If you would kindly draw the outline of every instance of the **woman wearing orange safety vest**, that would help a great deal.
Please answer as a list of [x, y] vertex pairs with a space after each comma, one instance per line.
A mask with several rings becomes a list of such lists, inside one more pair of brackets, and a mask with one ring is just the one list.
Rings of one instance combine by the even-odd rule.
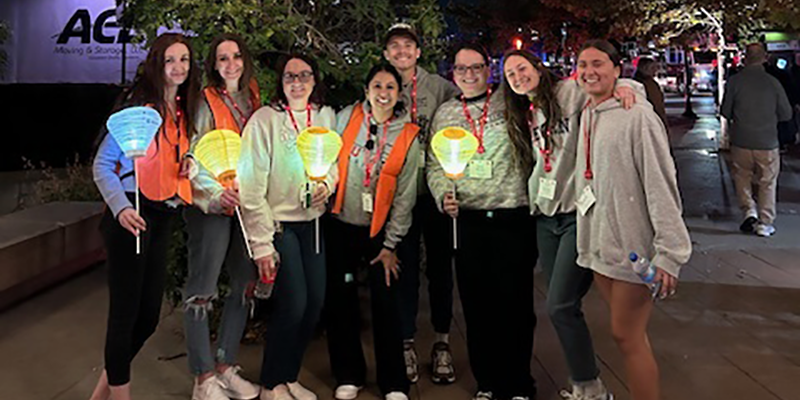
[[[249, 399], [259, 396], [259, 387], [241, 378], [235, 363], [252, 300], [246, 297], [247, 286], [252, 285], [256, 277], [256, 270], [247, 253], [241, 227], [232, 210], [240, 204], [237, 187], [224, 188], [208, 170], [198, 164], [198, 171], [192, 179], [194, 206], [185, 208], [183, 214], [186, 223], [188, 258], [188, 276], [185, 289], [185, 308], [184, 321], [189, 367], [195, 378], [192, 400], [206, 400]], [[208, 85], [203, 91], [196, 118], [197, 132], [193, 144], [210, 131], [222, 129], [240, 133], [251, 116], [261, 105], [259, 90], [254, 77], [254, 68], [251, 56], [243, 40], [238, 35], [224, 34], [212, 41], [205, 63]], [[212, 352], [208, 322], [213, 302], [217, 295], [217, 284], [223, 265], [227, 268], [230, 290], [224, 303], [217, 341], [217, 352]]]
[[420, 128], [410, 122], [410, 118], [399, 98], [402, 79], [394, 67], [386, 64], [376, 66], [368, 73], [366, 91], [367, 101], [346, 108], [337, 115], [338, 131], [343, 133], [343, 146], [339, 156], [339, 180], [333, 212], [326, 231], [329, 266], [326, 305], [326, 319], [331, 365], [338, 386], [334, 394], [336, 399], [354, 399], [365, 382], [366, 367], [360, 341], [360, 317], [356, 277], [358, 268], [368, 264], [378, 385], [387, 400], [406, 400], [409, 386], [405, 370], [400, 312], [399, 270], [395, 250], [410, 227], [416, 198], [416, 188], [419, 163], [419, 146], [415, 138]]
[[[135, 190], [134, 166], [109, 134], [103, 138], [93, 164], [94, 180], [107, 205], [100, 227], [108, 256], [109, 312], [105, 351], [105, 367], [92, 395], [91, 400], [130, 400], [130, 363], [158, 324], [165, 279], [166, 261], [172, 223], [178, 215], [177, 209], [184, 204], [192, 204], [192, 195], [187, 168], [182, 168], [182, 158], [189, 149], [190, 137], [194, 129], [194, 111], [199, 93], [200, 71], [195, 67], [192, 49], [186, 38], [179, 34], [163, 34], [155, 40], [144, 63], [143, 74], [138, 77], [129, 93], [123, 94], [118, 108], [147, 105], [158, 111], [164, 121], [144, 157], [137, 159], [141, 194], [141, 206], [137, 214], [132, 204]], [[135, 254], [135, 237], [141, 235], [141, 254]]]

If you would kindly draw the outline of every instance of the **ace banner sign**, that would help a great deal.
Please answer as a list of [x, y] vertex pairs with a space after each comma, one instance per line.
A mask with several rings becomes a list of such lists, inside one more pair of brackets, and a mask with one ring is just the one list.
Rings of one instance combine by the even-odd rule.
[[[125, 80], [133, 80], [137, 66], [146, 56], [146, 51], [139, 46], [130, 43], [130, 34], [120, 28], [117, 22], [117, 8], [114, 0], [1, 0], [0, 5], [0, 19], [8, 23], [12, 35], [4, 46], [8, 56], [8, 62], [2, 82], [7, 83], [120, 83], [123, 78], [123, 58], [125, 59]], [[122, 54], [125, 45], [125, 58]]]

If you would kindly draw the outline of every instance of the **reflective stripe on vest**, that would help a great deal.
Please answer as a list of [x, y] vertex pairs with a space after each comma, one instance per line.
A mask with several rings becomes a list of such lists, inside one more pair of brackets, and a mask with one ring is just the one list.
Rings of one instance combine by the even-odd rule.
[[[386, 161], [381, 168], [376, 189], [372, 218], [370, 228], [370, 237], [376, 237], [383, 227], [385, 223], [392, 205], [396, 190], [398, 177], [402, 170], [407, 154], [415, 139], [420, 127], [414, 124], [407, 123], [395, 141], [392, 149]], [[363, 123], [364, 113], [361, 103], [356, 103], [347, 126], [343, 134], [343, 145], [340, 151], [338, 162], [339, 179], [333, 213], [338, 215], [343, 209], [350, 156], [354, 144]]]
[[189, 179], [179, 177], [182, 156], [189, 150], [189, 140], [186, 130], [186, 123], [185, 118], [181, 118], [180, 134], [173, 118], [165, 118], [164, 122], [148, 148], [145, 156], [135, 160], [138, 164], [139, 180], [139, 186], [141, 191], [147, 199], [154, 201], [164, 201], [177, 196], [188, 204], [192, 204], [192, 193]]
[[[243, 127], [240, 128], [237, 122], [239, 120], [234, 117], [233, 111], [225, 104], [217, 88], [209, 86], [203, 90], [207, 102], [211, 111], [213, 122], [215, 129], [224, 129], [231, 130], [240, 134]], [[260, 92], [257, 83], [255, 79], [251, 79], [249, 86], [250, 94], [254, 108], [251, 112], [251, 116], [260, 107], [261, 101]]]

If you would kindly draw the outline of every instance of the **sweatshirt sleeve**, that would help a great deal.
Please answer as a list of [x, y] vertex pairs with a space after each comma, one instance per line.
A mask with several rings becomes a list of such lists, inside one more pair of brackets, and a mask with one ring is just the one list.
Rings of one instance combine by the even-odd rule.
[[275, 231], [275, 223], [272, 210], [267, 201], [267, 194], [271, 164], [271, 157], [272, 151], [270, 119], [271, 114], [268, 108], [264, 108], [254, 115], [247, 124], [243, 132], [241, 154], [237, 173], [239, 181], [242, 216], [253, 254], [255, 260], [275, 253], [273, 238]]
[[386, 233], [383, 245], [391, 250], [396, 248], [408, 231], [412, 223], [412, 211], [415, 205], [417, 197], [417, 183], [420, 159], [419, 140], [414, 140], [408, 151], [404, 165], [398, 178], [396, 194], [393, 200], [389, 218], [386, 225]]
[[779, 82], [775, 85], [776, 87], [777, 96], [778, 112], [778, 121], [788, 121], [792, 119], [793, 115], [793, 110], [791, 105], [788, 99], [786, 92]]
[[115, 218], [117, 217], [120, 212], [126, 208], [132, 208], [133, 206], [126, 196], [122, 183], [119, 176], [116, 171], [118, 162], [124, 158], [124, 154], [117, 143], [109, 133], [106, 133], [104, 138], [99, 147], [92, 166], [94, 181], [104, 200]]
[[[444, 197], [447, 192], [452, 192], [453, 188], [453, 183], [445, 176], [444, 171], [434, 154], [429, 148], [426, 152], [425, 169], [427, 182], [432, 195], [440, 212], [444, 212], [443, 207], [443, 201]], [[431, 138], [437, 129], [439, 129], [442, 107], [440, 107], [433, 119], [431, 125]], [[426, 143], [426, 146], [430, 146], [430, 143]]]
[[642, 186], [644, 188], [650, 222], [654, 230], [654, 242], [655, 254], [652, 263], [677, 278], [683, 264], [688, 262], [692, 249], [691, 241], [682, 216], [682, 206], [677, 182], [674, 162], [669, 152], [669, 143], [663, 127], [656, 113], [648, 110], [639, 116], [639, 123], [631, 125], [637, 130], [633, 134], [635, 160]]
[[722, 103], [720, 109], [720, 114], [729, 120], [732, 120], [734, 96], [735, 88], [735, 81], [732, 77], [726, 84]]

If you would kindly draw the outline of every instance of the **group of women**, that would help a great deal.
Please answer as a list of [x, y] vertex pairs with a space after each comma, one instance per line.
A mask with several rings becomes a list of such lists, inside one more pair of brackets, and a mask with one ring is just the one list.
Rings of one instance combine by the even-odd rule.
[[[612, 400], [601, 380], [580, 302], [594, 280], [611, 310], [611, 329], [625, 360], [633, 399], [658, 399], [658, 371], [645, 332], [652, 304], [650, 291], [632, 271], [626, 254], [633, 251], [653, 259], [663, 298], [675, 292], [680, 265], [687, 262], [691, 248], [685, 226], [664, 127], [632, 81], [619, 81], [620, 57], [606, 41], [589, 41], [579, 53], [577, 78], [559, 81], [533, 54], [520, 49], [504, 55], [502, 84], [489, 85], [489, 58], [479, 46], [460, 47], [452, 60], [454, 86], [416, 66], [420, 42], [410, 26], [400, 25], [387, 32], [385, 62], [371, 69], [364, 84], [364, 100], [337, 112], [325, 104], [317, 63], [303, 54], [287, 54], [278, 63], [279, 86], [273, 99], [263, 107], [250, 53], [238, 35], [222, 35], [213, 42], [205, 59], [206, 89], [200, 90], [198, 59], [184, 35], [168, 33], [155, 39], [139, 77], [115, 108], [142, 105], [158, 110], [164, 121], [145, 157], [137, 160], [137, 170], [110, 135], [103, 138], [94, 161], [94, 178], [108, 206], [101, 227], [108, 253], [110, 302], [104, 367], [91, 400], [130, 400], [130, 364], [158, 323], [172, 222], [181, 216], [186, 222], [189, 273], [185, 290], [185, 328], [189, 367], [195, 378], [192, 399], [316, 400], [317, 396], [297, 381], [303, 355], [323, 314], [337, 399], [355, 399], [366, 382], [366, 365], [360, 338], [359, 269], [368, 270], [378, 387], [387, 400], [408, 400], [409, 384], [416, 379], [416, 354], [408, 356], [415, 329], [418, 284], [419, 262], [420, 232], [425, 236], [428, 276], [437, 267], [439, 313], [433, 317], [437, 338], [432, 353], [432, 379], [439, 384], [455, 381], [448, 341], [452, 302], [452, 254], [466, 322], [470, 366], [478, 384], [474, 399], [533, 399], [537, 389], [530, 368], [536, 319], [533, 308], [533, 269], [538, 259], [548, 279], [548, 308], [568, 363], [573, 389], [561, 393], [566, 399]], [[235, 359], [253, 300], [252, 289], [257, 279], [273, 280], [259, 386], [242, 378]], [[241, 133], [242, 147], [237, 183], [225, 187], [191, 155], [202, 135], [219, 128]], [[428, 147], [432, 133], [451, 126], [463, 126], [478, 138], [480, 146], [463, 179], [450, 181]], [[326, 180], [309, 184], [296, 144], [299, 133], [312, 125], [339, 131], [344, 145]], [[223, 265], [230, 283], [213, 351], [208, 322]], [[450, 254], [449, 229], [449, 217], [458, 218], [458, 251]], [[138, 213], [132, 205], [136, 181], [143, 197]], [[315, 247], [316, 219], [322, 217], [323, 241]], [[133, 254], [137, 235], [142, 241], [141, 255]], [[240, 207], [242, 224], [233, 211]]]

